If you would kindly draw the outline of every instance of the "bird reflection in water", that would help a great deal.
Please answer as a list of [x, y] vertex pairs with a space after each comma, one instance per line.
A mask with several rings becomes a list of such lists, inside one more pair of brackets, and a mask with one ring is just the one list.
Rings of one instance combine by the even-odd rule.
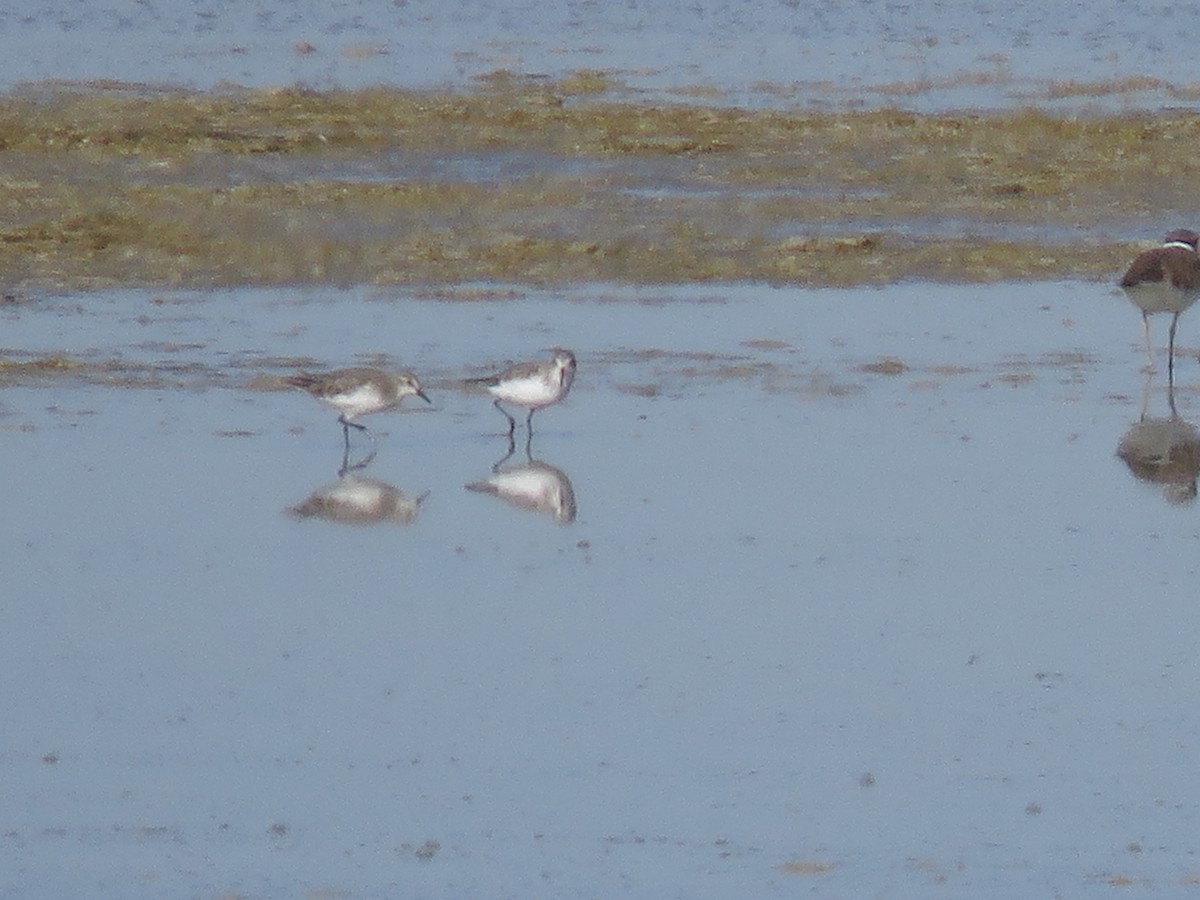
[[1152, 417], [1147, 414], [1151, 383], [1149, 378], [1144, 389], [1140, 419], [1121, 438], [1116, 453], [1138, 480], [1161, 486], [1164, 498], [1170, 503], [1180, 505], [1193, 503], [1197, 496], [1197, 479], [1200, 472], [1200, 431], [1179, 416], [1176, 410], [1173, 379], [1168, 384], [1169, 417]]
[[375, 459], [376, 451], [372, 450], [364, 457], [351, 463], [350, 456], [350, 448], [347, 443], [344, 449], [341, 463], [337, 471], [338, 476], [340, 478], [352, 472], [364, 469]]
[[508, 453], [492, 467], [492, 476], [467, 484], [467, 490], [494, 495], [517, 507], [541, 513], [551, 514], [557, 523], [566, 524], [575, 521], [577, 511], [574, 489], [569, 477], [559, 468], [531, 457], [531, 435], [525, 442], [525, 462], [509, 463], [516, 451], [515, 440], [509, 435]]
[[336, 481], [317, 489], [306, 500], [286, 510], [294, 517], [304, 519], [318, 519], [341, 524], [365, 526], [378, 524], [411, 525], [418, 517], [428, 492], [414, 497], [385, 482], [343, 470]]

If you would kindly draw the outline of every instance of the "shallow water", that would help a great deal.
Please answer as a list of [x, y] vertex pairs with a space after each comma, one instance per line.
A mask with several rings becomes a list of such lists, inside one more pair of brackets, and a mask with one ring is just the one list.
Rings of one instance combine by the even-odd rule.
[[[1177, 890], [1199, 878], [1190, 746], [1197, 728], [1195, 468], [1163, 484], [1137, 478], [1116, 452], [1141, 420], [1144, 387], [1137, 312], [1104, 284], [1051, 283], [809, 292], [760, 286], [538, 290], [481, 285], [438, 292], [240, 290], [217, 294], [121, 291], [2, 306], [0, 541], [7, 600], [0, 618], [2, 832], [2, 896], [760, 896], [806, 892], [868, 897], [942, 889], [971, 897], [1089, 893], [1111, 883], [1142, 894]], [[506, 452], [499, 413], [459, 380], [556, 344], [575, 348], [581, 368], [568, 402], [537, 414], [531, 454], [570, 482], [575, 521], [470, 490]], [[333, 416], [301, 393], [271, 390], [288, 371], [364, 362], [412, 366], [435, 405], [374, 417], [375, 444], [355, 435], [355, 453], [377, 453], [340, 495], [403, 497], [376, 525], [297, 516], [294, 509], [338, 480], [342, 436]], [[1194, 325], [1185, 316], [1175, 400], [1182, 422], [1198, 422]], [[1150, 418], [1169, 414], [1161, 375], [1146, 393]], [[12, 367], [54, 355], [75, 368]]]
[[1084, 7], [1068, 0], [956, 3], [945, 0], [734, 4], [707, 2], [620, 3], [465, 0], [438, 3], [347, 0], [333, 4], [170, 0], [115, 0], [102, 4], [44, 0], [31, 9], [0, 11], [0, 87], [49, 79], [114, 79], [205, 88], [225, 83], [258, 86], [304, 83], [320, 89], [385, 84], [415, 87], [462, 86], [497, 70], [550, 77], [597, 69], [637, 94], [753, 105], [902, 105], [925, 109], [1029, 104], [1151, 106], [1196, 104], [1193, 49], [1200, 41], [1200, 20], [1195, 3], [1093, 2]]

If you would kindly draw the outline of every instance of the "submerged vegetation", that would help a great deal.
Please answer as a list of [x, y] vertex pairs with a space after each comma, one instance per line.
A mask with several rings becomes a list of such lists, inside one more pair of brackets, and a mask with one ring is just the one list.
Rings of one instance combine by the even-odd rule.
[[596, 280], [655, 283], [744, 279], [816, 285], [873, 284], [906, 279], [981, 281], [1016, 278], [1110, 278], [1137, 249], [1171, 226], [1195, 226], [1198, 117], [1185, 113], [1074, 116], [1025, 111], [923, 115], [904, 111], [816, 112], [620, 102], [606, 99], [585, 72], [556, 83], [500, 74], [468, 94], [391, 89], [315, 93], [303, 89], [190, 93], [124, 85], [42, 86], [0, 96], [0, 257], [6, 285], [89, 287], [117, 282], [204, 287], [245, 283], [494, 281], [539, 283]]

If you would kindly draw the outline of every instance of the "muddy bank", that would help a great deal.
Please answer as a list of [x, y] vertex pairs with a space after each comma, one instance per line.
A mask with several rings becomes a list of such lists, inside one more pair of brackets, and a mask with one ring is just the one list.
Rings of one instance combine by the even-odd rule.
[[1200, 207], [1193, 152], [1200, 121], [1187, 113], [1063, 116], [1033, 111], [923, 115], [895, 110], [830, 113], [611, 102], [603, 75], [580, 73], [557, 82], [496, 75], [470, 94], [396, 90], [174, 92], [125, 85], [41, 86], [0, 96], [0, 258], [10, 292], [33, 286], [84, 288], [116, 283], [202, 287], [258, 283], [417, 283], [489, 280], [536, 284], [596, 281], [655, 283], [749, 280], [806, 285], [884, 284], [909, 279], [976, 283], [1012, 279], [1111, 279], [1134, 251]]

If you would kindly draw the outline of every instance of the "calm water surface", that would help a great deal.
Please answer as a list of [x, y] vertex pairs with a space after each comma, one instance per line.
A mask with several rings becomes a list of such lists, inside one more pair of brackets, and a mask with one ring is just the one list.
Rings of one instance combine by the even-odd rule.
[[[478, 76], [499, 70], [554, 77], [581, 70], [603, 70], [637, 94], [749, 104], [907, 105], [923, 108], [1044, 104], [1054, 95], [1063, 106], [1195, 105], [1194, 49], [1200, 42], [1200, 6], [1196, 3], [1041, 0], [961, 3], [950, 0], [734, 4], [719, 2], [576, 2], [461, 0], [450, 2], [347, 0], [335, 3], [198, 0], [110, 0], [104, 3], [46, 0], [0, 10], [0, 87], [49, 79], [114, 79], [205, 88], [225, 83], [262, 87], [300, 83], [319, 88], [388, 84], [415, 87], [468, 85]], [[1152, 79], [1140, 90], [1060, 95], [1065, 82], [1109, 82], [1114, 79]], [[1170, 84], [1190, 88], [1185, 97], [1166, 89]]]
[[[477, 285], [453, 300], [403, 291], [170, 293], [117, 291], [4, 306], [1, 357], [13, 364], [58, 353], [83, 365], [44, 373], [6, 368], [0, 392], [0, 554], [7, 598], [0, 613], [2, 897], [374, 896], [925, 896], [1089, 896], [1121, 884], [1130, 895], [1173, 895], [1200, 877], [1193, 747], [1198, 723], [1195, 464], [1133, 472], [1116, 449], [1171, 416], [1164, 383], [1143, 378], [1137, 312], [1103, 285], [1051, 284], [812, 292], [761, 287], [512, 289]], [[374, 418], [377, 456], [336, 494], [415, 501], [373, 525], [295, 516], [294, 508], [338, 481], [342, 437], [333, 415], [299, 392], [268, 390], [281, 373], [362, 362], [413, 366], [436, 404]], [[578, 351], [580, 374], [566, 403], [538, 414], [531, 456], [569, 484], [578, 512], [571, 523], [470, 490], [506, 452], [499, 413], [458, 380], [560, 343]], [[1174, 429], [1200, 422], [1194, 324], [1184, 318]]]
[[[1, 610], [0, 897], [428, 896], [451, 897], [1011, 896], [1174, 895], [1197, 884], [1195, 603], [1200, 404], [1193, 321], [1184, 319], [1177, 391], [1141, 375], [1137, 313], [1104, 285], [1052, 284], [814, 292], [737, 287], [307, 291], [133, 292], [41, 297], [0, 306], [0, 562], [6, 598]], [[1195, 91], [1145, 90], [1049, 99], [1061, 82], [1146, 78], [1192, 87], [1197, 4], [958, 3], [760, 4], [107, 2], [49, 2], [0, 11], [0, 89], [48, 79], [104, 79], [188, 85], [463, 86], [496, 69], [549, 77], [599, 68], [637, 97], [780, 105], [1192, 105]], [[341, 435], [332, 415], [298, 392], [272, 390], [282, 373], [361, 363], [413, 366], [436, 406], [376, 417], [371, 464], [340, 478]], [[557, 344], [577, 350], [581, 372], [567, 403], [538, 415], [535, 439], [507, 459], [499, 414], [460, 380]], [[501, 477], [542, 484], [551, 500], [536, 510], [465, 486]]]

